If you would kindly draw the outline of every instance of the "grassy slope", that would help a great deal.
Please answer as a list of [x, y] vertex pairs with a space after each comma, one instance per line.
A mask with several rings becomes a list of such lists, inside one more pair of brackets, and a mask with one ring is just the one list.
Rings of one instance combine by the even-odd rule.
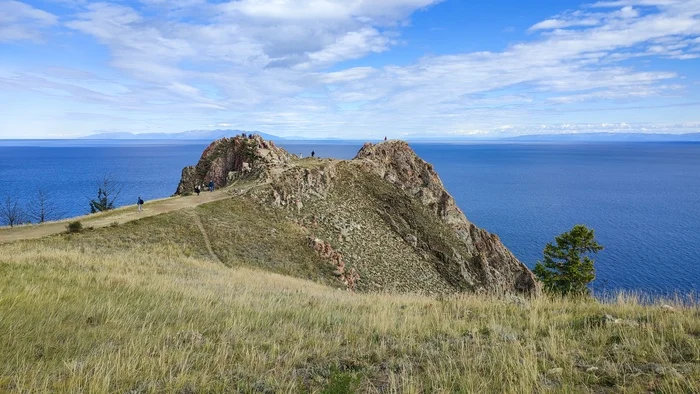
[[[657, 305], [643, 306], [624, 298], [613, 304], [583, 303], [542, 299], [524, 303], [471, 296], [440, 298], [407, 295], [353, 294], [317, 283], [241, 266], [248, 265], [284, 273], [298, 266], [298, 274], [333, 285], [321, 261], [303, 246], [304, 230], [284, 220], [279, 211], [258, 209], [236, 199], [215, 204], [227, 204], [225, 214], [214, 204], [77, 235], [0, 245], [0, 391], [45, 392], [330, 392], [353, 388], [363, 392], [687, 392], [700, 392], [700, 310], [696, 307], [669, 312]], [[201, 217], [217, 256], [234, 270], [211, 258], [193, 218], [195, 214]], [[635, 324], [599, 324], [604, 313], [629, 320]], [[274, 243], [261, 242], [253, 237], [266, 231], [278, 240]]]

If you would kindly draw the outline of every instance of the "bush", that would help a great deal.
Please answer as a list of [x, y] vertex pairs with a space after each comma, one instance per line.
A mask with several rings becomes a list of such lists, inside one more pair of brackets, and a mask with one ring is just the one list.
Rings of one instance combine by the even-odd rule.
[[82, 223], [79, 221], [75, 221], [70, 223], [66, 226], [67, 228], [68, 233], [81, 233], [83, 229]]

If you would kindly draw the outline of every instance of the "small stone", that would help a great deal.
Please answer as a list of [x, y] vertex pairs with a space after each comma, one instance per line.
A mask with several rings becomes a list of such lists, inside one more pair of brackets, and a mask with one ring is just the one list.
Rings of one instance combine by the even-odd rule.
[[616, 318], [611, 315], [607, 314], [605, 314], [604, 316], [603, 314], [602, 321], [606, 324], [617, 324], [619, 323], [621, 319]]
[[664, 306], [663, 304], [661, 308], [665, 310], [665, 311], [672, 312], [676, 312], [676, 310], [673, 306], [665, 304]]
[[527, 306], [527, 302], [521, 297], [512, 294], [508, 294], [506, 297], [510, 303], [515, 305], [521, 308], [526, 308]]
[[627, 319], [617, 318], [608, 314], [606, 314], [601, 318], [603, 325], [615, 325], [633, 327], [638, 327], [639, 323], [636, 321]]
[[557, 375], [561, 375], [563, 372], [563, 368], [559, 367], [555, 368], [553, 368], [547, 371], [546, 375], [550, 376]]
[[657, 366], [654, 370], [655, 373], [662, 376], [669, 376], [678, 377], [681, 375], [680, 374], [675, 368], [671, 367]]
[[592, 373], [597, 371], [600, 369], [597, 367], [593, 366], [586, 369], [587, 374], [588, 373]]

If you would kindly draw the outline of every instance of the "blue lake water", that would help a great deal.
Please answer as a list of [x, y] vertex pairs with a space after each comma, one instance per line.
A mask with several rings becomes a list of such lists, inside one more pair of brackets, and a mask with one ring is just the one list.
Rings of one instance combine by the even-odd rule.
[[[700, 143], [688, 143], [502, 144], [496, 143], [474, 143], [470, 144], [412, 144], [417, 153], [435, 166], [447, 188], [472, 222], [498, 235], [520, 260], [531, 266], [541, 257], [543, 246], [557, 235], [580, 223], [595, 229], [598, 241], [607, 248], [596, 257], [597, 279], [594, 283], [595, 290], [638, 290], [654, 294], [685, 293], [700, 290]], [[108, 174], [124, 186], [117, 204], [134, 204], [139, 195], [147, 200], [171, 195], [175, 190], [183, 167], [197, 162], [208, 142], [149, 143], [140, 142], [50, 141], [0, 141], [0, 197], [10, 194], [26, 202], [40, 186], [49, 192], [68, 217], [87, 213], [89, 197], [95, 196], [97, 180]], [[305, 143], [286, 142], [278, 144], [292, 152], [307, 155], [312, 150], [322, 157], [353, 158], [361, 143]]]

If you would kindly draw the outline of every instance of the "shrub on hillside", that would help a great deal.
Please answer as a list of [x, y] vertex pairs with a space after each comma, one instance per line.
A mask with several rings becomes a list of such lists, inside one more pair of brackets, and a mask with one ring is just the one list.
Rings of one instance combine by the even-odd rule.
[[66, 226], [67, 228], [68, 233], [81, 233], [83, 229], [82, 223], [79, 221], [75, 221], [70, 223]]

